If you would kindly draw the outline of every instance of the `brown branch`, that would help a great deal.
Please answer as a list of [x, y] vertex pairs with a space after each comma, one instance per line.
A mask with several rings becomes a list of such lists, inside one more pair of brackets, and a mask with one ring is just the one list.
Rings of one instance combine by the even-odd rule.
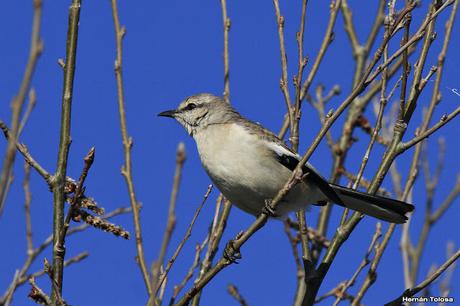
[[[85, 259], [89, 256], [89, 252], [83, 252], [79, 254], [70, 258], [64, 262], [64, 267], [67, 267], [71, 265], [79, 262]], [[43, 269], [41, 270], [33, 273], [24, 277], [18, 280], [17, 285], [17, 286], [21, 285], [31, 278], [31, 277], [36, 278], [43, 276], [47, 272]]]
[[[382, 124], [383, 115], [385, 107], [387, 103], [386, 94], [387, 83], [388, 77], [388, 70], [389, 69], [385, 68], [382, 73], [382, 82], [380, 98], [380, 104], [377, 117], [376, 125], [372, 133], [372, 135], [367, 148], [363, 157], [363, 160], [358, 171], [357, 177], [354, 183], [352, 188], [356, 190], [358, 187], [368, 161], [371, 151], [376, 140]], [[388, 45], [385, 45], [383, 53], [383, 60], [386, 61], [388, 57]], [[390, 30], [389, 25], [385, 25], [384, 41], [386, 38], [386, 36], [390, 35]]]
[[315, 299], [315, 304], [323, 301], [330, 297], [335, 297], [336, 299], [340, 297], [343, 300], [347, 300], [351, 302], [354, 298], [354, 296], [347, 293], [348, 292], [342, 293], [342, 289], [345, 285], [345, 282], [340, 282], [337, 286], [321, 296]]
[[[302, 100], [301, 97], [303, 72], [308, 60], [303, 53], [305, 23], [307, 4], [307, 0], [302, 1], [301, 17], [299, 30], [296, 34], [296, 38], [298, 49], [298, 69], [297, 74], [294, 78], [294, 84], [296, 91], [291, 127], [290, 140], [292, 150], [297, 154], [299, 142], [299, 127], [301, 116], [301, 105]], [[302, 252], [302, 257], [304, 264], [304, 270], [309, 269], [311, 261], [311, 256], [308, 241], [308, 228], [305, 213], [305, 208], [295, 213], [299, 224], [299, 234]], [[303, 278], [306, 274], [297, 272], [297, 289], [295, 301], [300, 300], [298, 297], [303, 294]]]
[[33, 88], [32, 87], [29, 91], [28, 99], [29, 101], [26, 110], [23, 115], [19, 126], [19, 135], [21, 134], [35, 106], [37, 101], [35, 89]]
[[178, 193], [181, 179], [183, 166], [186, 158], [185, 145], [181, 142], [178, 146], [176, 153], [176, 161], [175, 172], [173, 181], [173, 185], [170, 198], [166, 228], [164, 232], [163, 240], [157, 260], [153, 263], [152, 272], [152, 287], [154, 290], [159, 287], [157, 283], [159, 279], [158, 277], [160, 272], [160, 269], [163, 265], [169, 243], [176, 224], [176, 217], [175, 213]]
[[78, 222], [81, 220], [91, 226], [113, 234], [113, 235], [121, 237], [125, 239], [130, 239], [130, 233], [121, 227], [114, 224], [102, 218], [92, 215], [81, 209], [75, 208], [75, 212], [72, 218], [74, 222]]
[[230, 86], [229, 63], [229, 33], [231, 25], [231, 22], [227, 14], [227, 9], [226, 0], [221, 0], [221, 6], [223, 23], [224, 43], [224, 53], [223, 57], [224, 63], [224, 88], [223, 97], [225, 102], [230, 103]]
[[285, 48], [284, 33], [284, 18], [281, 14], [279, 6], [279, 0], [273, 0], [278, 28], [279, 43], [281, 62], [282, 74], [280, 82], [280, 88], [284, 96], [286, 106], [290, 124], [291, 128], [293, 127], [294, 123], [294, 116], [290, 94], [288, 88], [288, 79], [287, 60], [287, 56]]
[[331, 2], [330, 15], [326, 31], [319, 51], [317, 56], [307, 77], [303, 84], [300, 96], [300, 100], [304, 99], [308, 93], [310, 87], [324, 57], [328, 48], [332, 42], [334, 37], [333, 32], [339, 9], [341, 4], [341, 0]]
[[[355, 97], [348, 110], [345, 122], [342, 129], [342, 134], [336, 145], [334, 160], [334, 166], [331, 181], [336, 184], [340, 178], [338, 170], [343, 167], [348, 151], [351, 147], [352, 136], [358, 119], [363, 113], [367, 105], [380, 90], [382, 85], [382, 80], [378, 80], [372, 85], [364, 95]], [[362, 78], [364, 73], [365, 65], [368, 60], [369, 51], [368, 47], [373, 45], [373, 39], [371, 35], [376, 35], [381, 25], [376, 21], [372, 30], [377, 32], [371, 33], [365, 47], [356, 61], [355, 73], [353, 81], [353, 88], [357, 85]], [[318, 231], [322, 236], [327, 232], [332, 206], [327, 204], [321, 210], [318, 222]], [[388, 71], [388, 78], [390, 78], [401, 68], [403, 61], [400, 57]], [[377, 18], [383, 18], [383, 11], [385, 6], [384, 3], [380, 2]], [[412, 46], [408, 49], [410, 55], [414, 52], [416, 48]], [[321, 249], [314, 251], [315, 259], [319, 256]], [[378, 50], [383, 50], [383, 43]]]
[[377, 276], [376, 271], [382, 257], [396, 226], [394, 223], [391, 223], [385, 234], [381, 244], [376, 247], [375, 254], [365, 279], [361, 287], [353, 300], [351, 304], [352, 306], [356, 306], [360, 305], [361, 300], [367, 291], [370, 287], [376, 280]]
[[175, 251], [173, 255], [169, 260], [164, 271], [160, 276], [157, 287], [153, 289], [155, 294], [156, 294], [163, 283], [178, 256], [189, 237], [191, 236], [193, 227], [197, 219], [199, 214], [211, 192], [213, 187], [212, 185], [209, 185], [201, 203], [196, 210], [194, 215], [190, 223], [184, 236]]
[[11, 106], [12, 107], [11, 126], [11, 135], [6, 150], [3, 161], [2, 171], [0, 175], [0, 216], [1, 216], [6, 198], [6, 193], [8, 192], [12, 174], [16, 151], [15, 146], [21, 129], [20, 118], [22, 111], [25, 98], [29, 90], [31, 81], [33, 76], [38, 59], [43, 49], [43, 43], [40, 37], [42, 10], [42, 0], [33, 0], [33, 15], [31, 39], [29, 55], [28, 60], [20, 87], [18, 93], [13, 99]]
[[31, 286], [31, 290], [28, 295], [28, 297], [38, 304], [45, 305], [54, 305], [50, 297], [40, 289], [36, 283], [34, 278], [28, 279]]
[[[286, 195], [292, 187], [302, 180], [302, 166], [306, 163], [329, 129], [332, 125], [354, 99], [357, 96], [364, 90], [367, 85], [365, 81], [380, 58], [381, 54], [377, 53], [369, 65], [368, 69], [361, 81], [339, 107], [335, 113], [330, 116], [323, 126], [311, 145], [294, 170], [291, 176], [284, 186], [272, 200], [271, 204], [272, 209], [276, 209], [276, 207], [279, 203]], [[223, 256], [212, 269], [197, 282], [193, 286], [176, 305], [185, 305], [192, 298], [218, 273], [233, 262], [227, 256]], [[226, 250], [234, 254], [239, 254], [239, 250], [244, 243], [255, 233], [264, 226], [268, 218], [267, 213], [261, 213], [249, 228], [235, 239], [229, 242]], [[347, 236], [342, 236], [333, 247], [328, 249], [332, 251], [326, 259], [331, 260], [338, 250], [341, 243], [337, 244], [338, 241], [344, 242]], [[313, 301], [319, 286], [308, 294], [313, 294]], [[384, 46], [389, 42], [389, 37], [381, 44]], [[354, 226], [344, 232], [351, 231], [354, 227]]]
[[[295, 96], [294, 106], [291, 125], [291, 133], [289, 138], [294, 152], [298, 152], [299, 138], [299, 127], [301, 115], [301, 104], [302, 106], [301, 92], [302, 88], [301, 87], [303, 76], [304, 69], [307, 63], [308, 58], [304, 56], [303, 46], [304, 42], [305, 23], [306, 15], [307, 4], [307, 0], [302, 0], [301, 17], [299, 30], [296, 34], [296, 38], [298, 49], [298, 67], [297, 74], [294, 78]], [[302, 245], [306, 243], [305, 241], [302, 241]], [[306, 213], [303, 211], [303, 215]], [[299, 214], [300, 218], [302, 214]], [[305, 218], [304, 216], [301, 218]]]
[[56, 303], [55, 296], [62, 295], [63, 275], [63, 269], [65, 249], [64, 242], [61, 235], [64, 224], [64, 211], [65, 193], [64, 189], [66, 180], [67, 164], [69, 151], [71, 140], [70, 136], [71, 122], [71, 112], [76, 56], [79, 23], [81, 0], [73, 0], [69, 9], [68, 20], [68, 26], [66, 48], [66, 58], [64, 70], [64, 81], [62, 99], [60, 138], [56, 171], [52, 179], [53, 201], [53, 269], [53, 279], [56, 283], [56, 287], [53, 286], [52, 302]]
[[74, 192], [74, 196], [70, 202], [70, 206], [67, 213], [62, 230], [60, 234], [61, 235], [61, 239], [63, 246], [65, 243], [65, 238], [68, 229], [70, 225], [70, 220], [76, 217], [77, 212], [81, 212], [80, 207], [80, 199], [82, 198], [84, 189], [84, 183], [86, 179], [88, 173], [94, 161], [95, 149], [96, 148], [92, 147], [85, 157], [84, 160], [84, 166], [75, 190]]
[[229, 284], [227, 287], [227, 290], [230, 295], [242, 306], [246, 306], [248, 305], [246, 301], [240, 293], [237, 287], [233, 284]]
[[410, 140], [406, 142], [400, 144], [398, 151], [402, 152], [407, 150], [421, 141], [427, 138], [432, 134], [438, 130], [443, 126], [460, 114], [460, 107], [458, 107], [458, 108], [448, 115], [443, 115], [438, 123], [437, 123], [430, 128], [424, 131]]
[[[327, 118], [327, 115], [325, 111], [325, 105], [335, 96], [339, 95], [341, 91], [338, 85], [333, 86], [333, 87], [326, 96], [323, 96], [324, 86], [318, 85], [315, 92], [316, 94], [316, 101], [313, 100], [311, 96], [308, 95], [306, 98], [309, 103], [315, 108], [319, 116], [321, 124], [325, 124], [324, 123]], [[326, 136], [327, 143], [332, 153], [335, 154], [336, 152], [336, 144], [333, 139], [332, 135], [329, 130]]]
[[31, 216], [30, 209], [31, 202], [32, 196], [31, 198], [30, 183], [30, 165], [26, 163], [24, 163], [24, 175], [23, 186], [25, 198], [24, 210], [25, 210], [26, 235], [27, 247], [27, 255], [31, 254], [33, 251], [32, 228]]
[[[22, 154], [26, 162], [34, 168], [39, 174], [45, 180], [51, 189], [51, 178], [52, 178], [51, 174], [42, 167], [32, 156], [29, 152], [26, 146], [17, 142], [14, 144], [16, 145], [16, 149]], [[1, 128], [6, 139], [11, 139], [11, 134], [8, 128], [4, 122], [0, 120], [0, 128]]]
[[[341, 286], [340, 290], [335, 301], [333, 305], [334, 306], [338, 305], [343, 298], [347, 296], [346, 291], [355, 283], [357, 278], [361, 272], [370, 262], [370, 254], [374, 249], [378, 240], [381, 236], [381, 223], [377, 221], [375, 232], [371, 240], [371, 242], [365, 255], [363, 259], [355, 272], [351, 278]], [[356, 298], [351, 299], [354, 301]]]
[[352, 47], [353, 57], [356, 59], [360, 51], [361, 46], [358, 40], [352, 17], [352, 13], [349, 7], [348, 8], [348, 3], [346, 0], [342, 0], [341, 7], [340, 6], [343, 16], [344, 22], [344, 26]]
[[[327, 273], [341, 245], [347, 240], [349, 236], [364, 215], [358, 213], [354, 213], [350, 220], [338, 229], [331, 243], [331, 247], [327, 251], [317, 271], [318, 278], [311, 280], [310, 288], [307, 287], [304, 303], [308, 305], [312, 304], [323, 278]], [[392, 163], [398, 154], [397, 148], [400, 143], [406, 129], [405, 124], [397, 123], [394, 129], [394, 134], [392, 142], [387, 150], [381, 163], [375, 175], [368, 192], [372, 194], [377, 191]], [[414, 43], [427, 26], [432, 19], [440, 13], [442, 9], [447, 8], [445, 4], [433, 14], [430, 14], [425, 20], [417, 32], [404, 46], [397, 51], [386, 61], [381, 65], [371, 74], [374, 65], [376, 64], [375, 59], [380, 58], [382, 47], [378, 49], [381, 52], [375, 52], [374, 59], [368, 67], [363, 77], [362, 81], [358, 84], [357, 88], [367, 84], [369, 80], [374, 77], [375, 72], [379, 72], [391, 61], [406, 48], [410, 42]], [[395, 33], [401, 19], [414, 8], [413, 3], [409, 3], [399, 16], [389, 33]], [[392, 35], [383, 40], [383, 47], [387, 44]], [[388, 232], [388, 241], [391, 236], [391, 232]]]
[[[210, 236], [207, 250], [204, 258], [201, 264], [199, 274], [195, 281], [196, 283], [200, 280], [208, 273], [211, 268], [212, 263], [216, 255], [225, 229], [227, 224], [227, 221], [230, 215], [232, 205], [229, 201], [225, 200], [222, 194], [220, 194], [217, 200], [217, 205], [215, 214], [212, 226], [210, 230], [209, 236]], [[192, 305], [195, 306], [199, 305], [201, 291], [195, 295], [192, 302]], [[219, 208], [221, 203], [223, 203], [222, 213], [219, 216]]]
[[174, 286], [173, 293], [169, 304], [172, 305], [182, 289], [183, 289], [188, 282], [192, 277], [200, 262], [200, 258], [202, 249], [204, 248], [204, 244], [207, 243], [208, 239], [207, 238], [203, 244], [203, 245], [197, 244], [195, 248], [195, 257], [192, 264], [184, 278], [178, 285]]
[[[52, 244], [53, 240], [53, 235], [51, 235], [46, 239], [37, 247], [29, 254], [21, 269], [19, 269], [18, 278], [19, 281], [16, 283], [13, 281], [8, 288], [4, 294], [0, 299], [0, 305], [4, 304], [8, 296], [13, 295], [18, 286], [19, 286], [26, 282], [30, 277], [35, 275], [36, 272], [32, 274], [28, 274], [28, 271], [33, 263], [36, 259], [46, 248]], [[131, 208], [119, 208], [103, 216], [104, 219], [109, 219], [113, 217], [118, 215], [127, 213], [131, 211]], [[88, 224], [84, 224], [69, 229], [67, 236], [70, 236], [79, 232], [82, 232], [90, 226]], [[69, 264], [72, 262], [72, 258], [68, 260]], [[39, 276], [43, 274], [37, 275]]]
[[[408, 50], [405, 50], [402, 57], [403, 63], [402, 67], [403, 71], [402, 76], [400, 96], [399, 103], [400, 110], [399, 111], [399, 120], [403, 120], [404, 116], [406, 99], [406, 93], [407, 83], [410, 72], [410, 68], [408, 58], [409, 54]], [[406, 15], [404, 23], [404, 32], [403, 37], [401, 41], [401, 46], [407, 43], [409, 39], [410, 28], [411, 20], [411, 13]]]
[[401, 305], [404, 297], [411, 297], [421, 291], [429, 285], [434, 281], [451, 265], [460, 257], [460, 250], [459, 250], [454, 254], [442, 265], [432, 274], [413, 288], [407, 289], [398, 297], [389, 303], [385, 304], [385, 306], [392, 306]]
[[[343, 168], [338, 170], [340, 174], [343, 174], [345, 178], [352, 182], [356, 181], [357, 178], [358, 177], [345, 169], [344, 170]], [[363, 177], [360, 181], [360, 186], [366, 189], [366, 190], [369, 189], [370, 185], [371, 185], [371, 181]], [[380, 187], [376, 193], [384, 196], [390, 196], [391, 194], [388, 190], [382, 187]]]
[[122, 66], [122, 44], [126, 29], [120, 25], [117, 2], [116, 0], [111, 1], [113, 19], [114, 23], [116, 43], [116, 58], [114, 67], [117, 85], [118, 106], [120, 121], [120, 127], [122, 138], [124, 153], [124, 157], [125, 163], [122, 167], [121, 173], [125, 179], [127, 187], [133, 214], [133, 219], [135, 231], [137, 255], [136, 260], [139, 266], [149, 298], [153, 293], [153, 292], [150, 280], [150, 275], [146, 265], [140, 220], [140, 205], [136, 197], [132, 174], [132, 168], [131, 149], [134, 141], [129, 136], [127, 128], [124, 93]]
[[451, 206], [456, 198], [460, 195], [460, 173], [457, 177], [456, 185], [439, 207], [436, 211], [432, 213], [428, 221], [432, 224], [436, 223], [444, 214]]
[[[381, 57], [381, 52], [377, 52], [368, 67], [361, 81], [339, 107], [335, 113], [327, 120], [294, 171], [289, 179], [284, 186], [272, 200], [271, 205], [274, 210], [278, 204], [286, 195], [292, 187], [302, 180], [302, 172], [301, 168], [310, 157], [329, 129], [332, 125], [354, 99], [365, 89], [368, 84], [367, 80], [373, 68]], [[358, 222], [355, 218], [347, 227], [336, 240], [334, 245], [329, 248], [329, 252], [325, 258], [326, 264], [321, 272], [320, 277], [314, 279], [317, 282], [311, 290], [307, 289], [308, 296], [306, 301], [313, 297], [313, 301], [322, 279], [326, 274], [331, 262], [338, 250], [340, 246], [345, 240]], [[227, 256], [223, 256], [212, 269], [197, 282], [183, 297], [176, 305], [185, 305], [192, 298], [218, 273], [233, 262]], [[235, 239], [229, 242], [226, 249], [227, 253], [238, 255], [241, 247], [251, 236], [264, 226], [268, 218], [267, 213], [261, 213], [249, 228]], [[390, 36], [382, 42], [383, 48], [389, 42]]]
[[[430, 202], [432, 198], [432, 190], [428, 185], [428, 199], [425, 214], [425, 219], [416, 249], [415, 250], [411, 243], [409, 233], [409, 225], [404, 225], [401, 241], [401, 246], [403, 261], [405, 283], [408, 288], [415, 284], [420, 259], [430, 227], [431, 206]], [[425, 114], [423, 122], [419, 130], [422, 133], [427, 130], [434, 111], [440, 100], [440, 93], [439, 93], [445, 57], [447, 53], [447, 50], [451, 35], [451, 32], [458, 7], [458, 1], [456, 1], [452, 10], [448, 21], [446, 24], [446, 31], [441, 51], [438, 56], [438, 61], [436, 78], [429, 107]], [[415, 147], [414, 157], [413, 158], [410, 171], [410, 176], [414, 181], [416, 177], [419, 157], [422, 149], [421, 143], [418, 143]], [[415, 96], [416, 91], [415, 88], [413, 91]], [[412, 110], [408, 115], [413, 113]]]

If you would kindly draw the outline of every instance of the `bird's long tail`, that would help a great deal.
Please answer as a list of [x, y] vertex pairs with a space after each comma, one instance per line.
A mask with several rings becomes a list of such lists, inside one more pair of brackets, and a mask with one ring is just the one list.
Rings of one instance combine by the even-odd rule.
[[334, 184], [330, 184], [330, 185], [343, 203], [336, 203], [337, 204], [373, 217], [386, 221], [394, 223], [403, 223], [407, 220], [406, 213], [413, 211], [414, 207], [413, 205], [400, 201], [384, 197], [365, 193]]

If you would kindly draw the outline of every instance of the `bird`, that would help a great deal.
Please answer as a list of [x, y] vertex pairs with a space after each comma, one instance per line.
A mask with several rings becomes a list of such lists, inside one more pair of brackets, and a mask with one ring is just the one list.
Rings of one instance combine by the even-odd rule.
[[160, 112], [158, 116], [173, 118], [180, 123], [195, 141], [202, 165], [210, 178], [227, 200], [242, 210], [255, 216], [268, 211], [273, 218], [286, 219], [289, 213], [309, 208], [311, 204], [319, 206], [333, 203], [388, 222], [400, 224], [406, 222], [408, 213], [414, 210], [413, 205], [397, 200], [377, 195], [373, 195], [328, 182], [309, 162], [302, 167], [303, 177], [301, 182], [295, 185], [277, 205], [274, 210], [270, 210], [270, 202], [285, 185], [302, 158], [290, 149], [285, 143], [273, 133], [259, 124], [245, 118], [228, 103], [218, 96], [206, 92], [187, 97], [176, 109]]

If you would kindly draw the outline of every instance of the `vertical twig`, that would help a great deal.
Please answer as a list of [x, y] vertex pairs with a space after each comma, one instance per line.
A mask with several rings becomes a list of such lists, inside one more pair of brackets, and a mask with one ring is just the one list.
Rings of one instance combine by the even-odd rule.
[[227, 7], [226, 0], [221, 0], [221, 6], [223, 23], [224, 43], [224, 52], [223, 56], [224, 66], [224, 88], [223, 97], [225, 102], [230, 103], [230, 91], [229, 58], [229, 33], [231, 25], [231, 22], [227, 14]]
[[286, 106], [289, 118], [290, 126], [292, 130], [294, 122], [294, 117], [291, 99], [288, 87], [288, 79], [287, 60], [287, 56], [285, 48], [284, 33], [284, 22], [285, 22], [284, 18], [281, 14], [279, 6], [279, 0], [273, 0], [278, 29], [279, 43], [281, 62], [282, 74], [280, 82], [280, 88], [284, 96]]
[[305, 81], [302, 86], [300, 97], [300, 100], [303, 100], [308, 93], [310, 87], [317, 72], [322, 61], [329, 46], [333, 40], [333, 31], [341, 3], [341, 0], [333, 1], [332, 0], [330, 10], [330, 15], [327, 28], [319, 51], [317, 56], [307, 77]]
[[184, 143], [180, 142], [178, 146], [176, 154], [176, 161], [175, 172], [171, 194], [169, 206], [167, 222], [159, 255], [156, 261], [154, 262], [152, 270], [152, 286], [153, 290], [156, 290], [158, 286], [158, 280], [160, 269], [163, 265], [169, 243], [176, 224], [176, 217], [175, 213], [178, 193], [181, 179], [183, 166], [186, 158], [185, 147]]
[[137, 255], [136, 260], [139, 265], [149, 297], [152, 296], [152, 290], [150, 278], [145, 259], [140, 220], [140, 205], [137, 200], [136, 197], [132, 175], [132, 169], [131, 150], [133, 142], [132, 138], [128, 134], [126, 118], [122, 69], [122, 42], [126, 31], [125, 27], [121, 27], [119, 19], [118, 9], [116, 0], [111, 0], [115, 31], [116, 45], [115, 73], [117, 85], [118, 107], [119, 110], [120, 126], [124, 151], [124, 155], [125, 163], [122, 167], [121, 172], [126, 182], [133, 214], [136, 242]]
[[15, 158], [16, 150], [16, 142], [19, 134], [20, 126], [20, 118], [22, 111], [25, 98], [29, 90], [34, 71], [39, 57], [43, 49], [43, 43], [40, 37], [42, 10], [42, 0], [32, 0], [34, 8], [32, 27], [31, 42], [28, 60], [24, 74], [17, 96], [14, 97], [11, 105], [12, 109], [11, 126], [11, 132], [3, 162], [2, 171], [0, 177], [0, 216], [1, 216], [9, 187], [11, 181], [12, 169]]
[[25, 198], [24, 210], [25, 210], [26, 235], [27, 247], [27, 254], [29, 257], [31, 253], [32, 254], [33, 250], [32, 229], [31, 215], [30, 208], [31, 201], [30, 180], [30, 166], [29, 164], [25, 162], [24, 165], [24, 175], [23, 186]]
[[53, 239], [54, 243], [53, 254], [53, 266], [52, 270], [54, 283], [56, 283], [56, 287], [53, 286], [52, 302], [56, 303], [55, 297], [62, 295], [63, 277], [63, 269], [65, 250], [61, 234], [64, 224], [64, 210], [65, 194], [64, 190], [66, 178], [68, 156], [71, 140], [70, 136], [71, 120], [71, 111], [76, 57], [80, 10], [81, 0], [73, 0], [69, 9], [67, 39], [66, 48], [66, 58], [64, 70], [64, 80], [61, 115], [61, 126], [57, 168], [56, 172], [52, 179], [53, 201], [54, 210], [53, 213]]

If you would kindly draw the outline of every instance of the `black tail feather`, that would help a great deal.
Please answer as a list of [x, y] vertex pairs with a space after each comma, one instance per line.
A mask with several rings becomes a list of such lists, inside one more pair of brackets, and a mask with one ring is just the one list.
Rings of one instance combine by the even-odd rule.
[[406, 213], [413, 211], [414, 207], [413, 205], [397, 200], [375, 195], [365, 193], [334, 184], [330, 184], [339, 197], [342, 203], [335, 203], [337, 204], [360, 212], [377, 218], [386, 221], [394, 223], [403, 223], [407, 220]]

